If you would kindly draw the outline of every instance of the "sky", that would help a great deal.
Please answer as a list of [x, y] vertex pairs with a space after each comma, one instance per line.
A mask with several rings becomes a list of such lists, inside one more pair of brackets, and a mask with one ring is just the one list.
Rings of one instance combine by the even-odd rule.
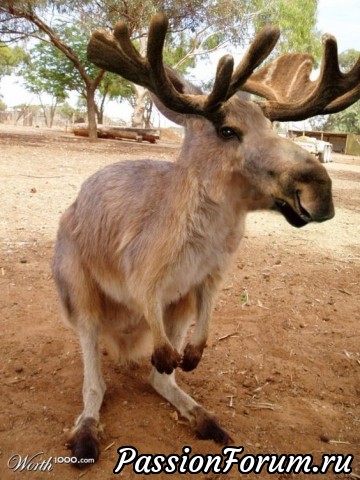
[[338, 42], [339, 52], [352, 48], [355, 49], [360, 50], [360, 0], [319, 0], [318, 19], [318, 29], [324, 33], [330, 33], [336, 37]]
[[[338, 42], [338, 46], [339, 52], [352, 48], [360, 50], [360, 0], [320, 0], [318, 11], [318, 29], [323, 33], [330, 33], [335, 36]], [[3, 96], [3, 101], [10, 107], [19, 104], [31, 101], [31, 95], [23, 89], [16, 78], [12, 77], [4, 77], [0, 83], [0, 92]], [[113, 104], [108, 113], [113, 116], [116, 109], [123, 111], [123, 106]], [[35, 97], [33, 103], [38, 103]]]

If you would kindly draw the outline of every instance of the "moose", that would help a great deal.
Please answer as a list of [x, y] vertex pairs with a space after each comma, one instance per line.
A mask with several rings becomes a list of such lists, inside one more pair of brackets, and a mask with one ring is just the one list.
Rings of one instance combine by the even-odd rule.
[[[52, 268], [64, 315], [77, 332], [82, 350], [84, 367], [83, 410], [70, 433], [69, 445], [81, 468], [84, 458], [99, 459], [99, 414], [106, 386], [101, 371], [99, 344], [101, 338], [120, 362], [134, 361], [145, 355], [151, 355], [152, 369], [149, 380], [154, 389], [180, 412], [200, 439], [211, 439], [220, 444], [229, 444], [233, 439], [220, 425], [217, 419], [178, 386], [175, 379], [175, 368], [190, 371], [198, 365], [207, 342], [212, 311], [217, 291], [242, 238], [247, 214], [258, 209], [278, 211], [294, 227], [302, 227], [311, 222], [323, 222], [334, 217], [331, 181], [325, 168], [310, 154], [292, 142], [277, 135], [271, 127], [271, 121], [301, 120], [319, 114], [333, 113], [348, 107], [360, 97], [360, 59], [349, 73], [342, 73], [339, 68], [336, 39], [326, 35], [320, 74], [316, 81], [309, 79], [314, 63], [308, 54], [297, 53], [280, 56], [263, 67], [257, 68], [271, 53], [280, 35], [277, 27], [267, 26], [258, 33], [236, 68], [232, 56], [226, 55], [219, 60], [212, 91], [207, 95], [183, 78], [179, 73], [163, 63], [162, 52], [168, 27], [168, 19], [162, 14], [156, 14], [150, 23], [146, 56], [141, 56], [133, 45], [126, 24], [120, 21], [112, 34], [100, 29], [93, 33], [88, 46], [88, 58], [100, 68], [116, 73], [149, 90], [156, 105], [166, 117], [184, 127], [185, 137], [177, 160], [173, 162], [147, 160], [123, 161], [105, 167], [85, 181], [76, 200], [61, 217]], [[258, 101], [244, 99], [241, 92], [257, 95]], [[189, 329], [191, 333], [187, 345], [183, 346]]]

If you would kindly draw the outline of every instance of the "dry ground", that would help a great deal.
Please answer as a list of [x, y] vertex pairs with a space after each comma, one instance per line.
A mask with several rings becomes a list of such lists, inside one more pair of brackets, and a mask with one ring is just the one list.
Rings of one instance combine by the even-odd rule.
[[[247, 233], [217, 303], [208, 347], [198, 368], [189, 374], [179, 373], [181, 384], [220, 419], [246, 453], [310, 453], [318, 461], [323, 453], [354, 454], [352, 475], [337, 476], [330, 472], [325, 478], [360, 478], [360, 334], [359, 330], [360, 308], [359, 282], [360, 278], [360, 159], [336, 156], [335, 162], [326, 166], [333, 179], [336, 216], [331, 222], [296, 230], [274, 213], [256, 213], [249, 217]], [[93, 172], [109, 163], [122, 159], [149, 158], [174, 159], [179, 143], [162, 141], [156, 145], [101, 140], [96, 145], [62, 132], [47, 132], [33, 129], [23, 130], [1, 126], [0, 130], [1, 220], [0, 241], [0, 312], [2, 333], [0, 343], [0, 479], [78, 479], [110, 479], [117, 459], [116, 448], [130, 444], [143, 453], [181, 454], [183, 445], [190, 445], [195, 453], [219, 453], [222, 449], [210, 441], [199, 441], [175, 413], [173, 408], [153, 392], [145, 382], [150, 368], [148, 359], [137, 369], [114, 366], [104, 354], [104, 372], [108, 387], [102, 412], [105, 429], [100, 460], [96, 465], [82, 472], [66, 465], [55, 465], [51, 472], [14, 472], [7, 468], [8, 459], [15, 454], [24, 456], [43, 452], [43, 459], [68, 454], [63, 433], [81, 410], [82, 363], [77, 340], [72, 332], [62, 323], [49, 267], [59, 216], [75, 197], [83, 180]], [[193, 477], [210, 480], [240, 478], [235, 468], [228, 475], [200, 474]], [[125, 479], [139, 478], [128, 467], [120, 476]], [[153, 475], [160, 480], [178, 479], [180, 475]], [[267, 476], [247, 475], [250, 480]], [[274, 479], [290, 477], [274, 475]]]

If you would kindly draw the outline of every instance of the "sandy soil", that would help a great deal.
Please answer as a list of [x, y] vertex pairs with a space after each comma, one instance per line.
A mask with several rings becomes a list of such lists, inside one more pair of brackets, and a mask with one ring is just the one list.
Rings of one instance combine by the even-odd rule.
[[[243, 446], [246, 453], [258, 454], [309, 453], [318, 461], [324, 453], [354, 455], [351, 475], [326, 474], [326, 480], [338, 478], [360, 479], [360, 290], [360, 158], [335, 156], [335, 162], [326, 166], [333, 179], [336, 216], [332, 221], [298, 230], [288, 225], [281, 216], [271, 213], [255, 213], [249, 217], [247, 233], [217, 303], [209, 344], [202, 361], [195, 371], [187, 374], [179, 372], [180, 384], [208, 409], [214, 412], [234, 438], [236, 446]], [[120, 159], [151, 158], [174, 159], [179, 143], [162, 141], [156, 145], [103, 140], [94, 145], [65, 133], [0, 126], [1, 221], [0, 238], [0, 312], [2, 333], [0, 341], [0, 480], [16, 478], [39, 480], [44, 478], [63, 479], [110, 479], [117, 459], [117, 448], [127, 444], [136, 447], [140, 453], [181, 454], [183, 445], [191, 446], [193, 453], [220, 453], [222, 448], [209, 441], [198, 441], [168, 403], [154, 393], [146, 381], [150, 368], [148, 358], [135, 370], [114, 365], [104, 354], [104, 373], [108, 387], [101, 417], [104, 427], [101, 458], [97, 464], [81, 472], [68, 465], [54, 464], [51, 472], [14, 472], [6, 466], [12, 455], [31, 456], [43, 451], [42, 459], [70, 455], [65, 446], [64, 429], [70, 427], [82, 408], [82, 362], [76, 337], [62, 322], [49, 266], [59, 217], [74, 198], [83, 180], [96, 170]], [[210, 480], [241, 478], [235, 467], [228, 475], [214, 474], [148, 476], [162, 480], [193, 477]], [[124, 479], [143, 478], [128, 467], [119, 476]], [[298, 475], [272, 475], [273, 479], [303, 477]], [[269, 478], [263, 473], [245, 478]], [[313, 473], [306, 478], [321, 478]]]

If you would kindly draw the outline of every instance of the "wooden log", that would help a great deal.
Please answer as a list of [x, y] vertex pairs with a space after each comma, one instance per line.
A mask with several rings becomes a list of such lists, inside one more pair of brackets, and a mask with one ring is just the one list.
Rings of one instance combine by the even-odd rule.
[[[155, 143], [160, 137], [160, 131], [156, 129], [139, 128], [129, 127], [124, 127], [109, 125], [97, 125], [97, 133], [99, 138], [118, 139], [128, 139], [138, 141], [138, 142], [147, 141], [151, 143]], [[77, 136], [88, 137], [88, 124], [84, 123], [80, 123], [73, 126], [73, 133]]]

